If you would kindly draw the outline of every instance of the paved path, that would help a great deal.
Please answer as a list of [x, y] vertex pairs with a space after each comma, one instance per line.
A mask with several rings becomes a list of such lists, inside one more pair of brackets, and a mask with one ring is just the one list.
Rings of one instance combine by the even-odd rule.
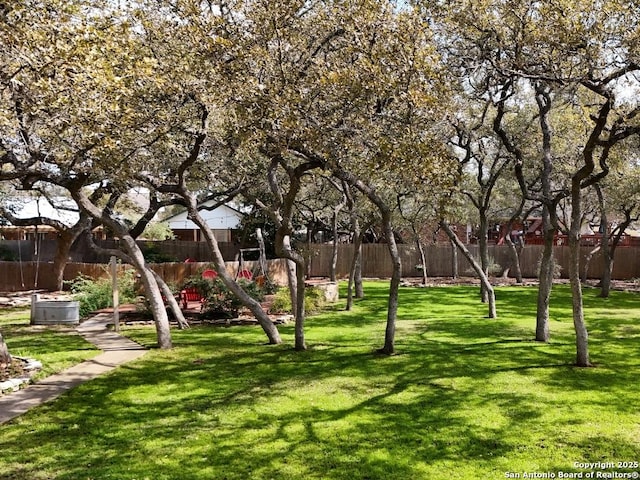
[[81, 363], [59, 373], [43, 379], [21, 390], [0, 397], [0, 425], [24, 413], [32, 408], [54, 399], [76, 386], [114, 369], [118, 366], [142, 356], [147, 352], [142, 346], [113, 332], [107, 331], [107, 324], [112, 322], [112, 315], [108, 313], [100, 313], [90, 319], [83, 322], [76, 329], [84, 339], [101, 349], [103, 353], [91, 359]]

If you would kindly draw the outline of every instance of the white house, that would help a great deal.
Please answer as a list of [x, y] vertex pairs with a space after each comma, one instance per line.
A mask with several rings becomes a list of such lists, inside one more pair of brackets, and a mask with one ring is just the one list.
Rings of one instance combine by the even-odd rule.
[[[240, 228], [241, 221], [244, 215], [237, 210], [227, 205], [223, 205], [211, 210], [206, 208], [213, 205], [215, 201], [209, 201], [204, 203], [202, 208], [199, 211], [219, 242], [232, 242], [232, 231]], [[204, 241], [204, 237], [201, 233], [199, 228], [194, 222], [189, 219], [186, 210], [163, 220], [168, 223], [177, 240], [190, 241]]]

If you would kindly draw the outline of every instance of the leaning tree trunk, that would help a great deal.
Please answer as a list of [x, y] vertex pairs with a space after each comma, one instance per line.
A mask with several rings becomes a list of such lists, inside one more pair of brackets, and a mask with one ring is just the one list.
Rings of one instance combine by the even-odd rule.
[[584, 265], [582, 271], [581, 281], [586, 284], [588, 278], [588, 274], [592, 258], [596, 253], [602, 249], [602, 243], [590, 251], [586, 256], [584, 261]]
[[266, 334], [270, 344], [280, 344], [282, 341], [279, 333], [276, 327], [264, 310], [259, 302], [246, 293], [227, 271], [224, 259], [218, 245], [218, 243], [211, 229], [198, 211], [195, 198], [189, 195], [185, 194], [187, 200], [189, 215], [191, 219], [200, 229], [213, 256], [213, 261], [219, 277], [224, 284], [252, 313]]
[[122, 224], [105, 213], [105, 211], [96, 207], [82, 191], [78, 189], [70, 192], [80, 208], [92, 217], [97, 219], [107, 226], [111, 228], [120, 239], [122, 248], [131, 261], [133, 266], [140, 276], [154, 320], [156, 331], [158, 347], [162, 349], [171, 349], [172, 345], [170, 327], [167, 314], [159, 287], [151, 270], [146, 266], [144, 257], [140, 248], [135, 240]]
[[522, 284], [523, 280], [522, 271], [520, 263], [520, 257], [517, 246], [516, 246], [511, 237], [511, 233], [509, 231], [505, 236], [505, 242], [506, 242], [511, 256], [514, 275], [517, 284]]
[[118, 232], [125, 251], [128, 256], [132, 261], [134, 267], [140, 276], [140, 279], [144, 287], [150, 310], [151, 310], [156, 328], [158, 347], [162, 349], [172, 349], [172, 344], [169, 321], [167, 314], [159, 287], [153, 272], [146, 266], [143, 254], [140, 248], [132, 237], [124, 232]]
[[497, 316], [494, 290], [482, 267], [460, 240], [447, 222], [442, 221], [441, 226], [450, 239], [463, 254], [469, 262], [479, 277], [484, 289], [487, 294], [487, 298], [489, 309], [488, 314], [488, 318], [497, 318]]
[[187, 320], [186, 320], [178, 302], [177, 302], [173, 293], [164, 280], [160, 275], [155, 272], [156, 271], [151, 270], [158, 285], [171, 309], [178, 324], [180, 329], [185, 329], [189, 328], [189, 324]]
[[10, 364], [12, 359], [9, 350], [4, 340], [2, 333], [0, 331], [0, 364]]

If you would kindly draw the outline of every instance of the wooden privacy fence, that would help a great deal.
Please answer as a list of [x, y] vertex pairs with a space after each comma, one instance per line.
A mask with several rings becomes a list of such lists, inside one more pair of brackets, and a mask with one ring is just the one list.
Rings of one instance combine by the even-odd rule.
[[[180, 262], [188, 258], [201, 262], [210, 262], [214, 259], [206, 242], [178, 241], [174, 240], [160, 241], [142, 241], [136, 241], [143, 251], [151, 250], [166, 257], [171, 261]], [[28, 240], [0, 240], [0, 247], [12, 254], [14, 260], [48, 262], [53, 260], [57, 246], [57, 240], [44, 240], [40, 241]], [[69, 261], [80, 263], [108, 263], [109, 255], [95, 252], [82, 239], [74, 245], [70, 255]], [[239, 247], [236, 243], [219, 242], [218, 246], [225, 260], [236, 260], [239, 252]], [[119, 249], [119, 240], [108, 239], [110, 240], [96, 240], [97, 245], [106, 249]]]
[[[0, 291], [13, 291], [37, 289], [53, 290], [52, 263], [36, 262], [0, 262]], [[363, 277], [384, 278], [391, 276], [392, 267], [387, 248], [385, 244], [364, 244], [363, 249]], [[613, 274], [614, 279], [626, 280], [640, 277], [640, 249], [633, 247], [620, 247], [616, 252]], [[451, 246], [446, 245], [433, 245], [426, 248], [428, 276], [451, 276], [453, 271]], [[150, 265], [170, 284], [180, 284], [186, 278], [199, 273], [211, 264], [201, 263], [164, 263]], [[311, 277], [329, 277], [332, 254], [332, 245], [314, 245], [311, 250]], [[67, 281], [75, 278], [80, 274], [93, 278], [108, 277], [107, 265], [102, 264], [80, 263], [69, 263], [66, 267], [64, 277]], [[543, 250], [542, 246], [528, 245], [521, 252], [521, 266], [524, 277], [537, 278], [537, 264]], [[422, 271], [415, 267], [420, 264], [418, 249], [408, 245], [399, 245], [403, 267], [402, 275], [406, 277], [420, 276]], [[337, 271], [338, 276], [344, 278], [348, 273], [353, 251], [353, 245], [339, 245]], [[280, 285], [286, 285], [286, 265], [284, 260], [268, 260], [269, 276]], [[500, 273], [512, 264], [507, 246], [490, 246], [490, 254], [500, 267]], [[566, 278], [568, 271], [569, 249], [563, 246], [554, 249], [556, 261], [561, 267], [561, 275]], [[602, 258], [599, 252], [591, 259], [588, 278], [599, 278], [602, 273]], [[458, 252], [458, 270], [460, 275], [471, 275], [470, 266], [464, 257]], [[233, 275], [238, 267], [238, 262], [226, 262], [228, 271]], [[244, 267], [255, 272], [258, 268], [257, 262], [247, 261]], [[582, 247], [582, 262], [590, 251], [591, 247]], [[470, 251], [477, 256], [478, 247], [470, 244]], [[122, 266], [118, 268], [132, 268]]]
[[[362, 269], [364, 277], [381, 278], [391, 277], [392, 265], [386, 244], [362, 244]], [[616, 250], [613, 274], [614, 279], [626, 280], [640, 277], [640, 249], [635, 247], [620, 247]], [[426, 247], [426, 267], [428, 276], [449, 276], [453, 275], [452, 250], [451, 245], [432, 245]], [[329, 276], [333, 249], [332, 245], [311, 245], [311, 276]], [[524, 277], [533, 278], [537, 277], [538, 262], [542, 254], [543, 246], [529, 245], [524, 247], [520, 254], [521, 269]], [[419, 252], [416, 247], [403, 244], [398, 246], [402, 260], [402, 275], [406, 277], [422, 276], [421, 270], [415, 267], [421, 264]], [[349, 244], [340, 244], [338, 251], [337, 274], [339, 278], [348, 276], [353, 253], [353, 246]], [[511, 265], [511, 257], [507, 246], [489, 246], [489, 254], [500, 267], [500, 274]], [[568, 274], [569, 248], [564, 246], [554, 248], [555, 262], [561, 266], [561, 276], [566, 278]], [[599, 252], [591, 259], [588, 278], [599, 278], [603, 270], [602, 256]], [[467, 260], [458, 251], [458, 272], [463, 276], [472, 274], [471, 267]], [[593, 247], [581, 247], [581, 260], [583, 266], [586, 257]], [[467, 245], [474, 257], [478, 255], [478, 245]]]
[[[0, 262], [0, 291], [8, 292], [37, 289], [54, 290], [55, 286], [52, 271], [53, 263], [31, 262]], [[151, 268], [159, 274], [169, 284], [179, 285], [187, 278], [194, 275], [199, 275], [205, 268], [211, 268], [211, 263], [195, 262], [193, 263], [168, 263], [150, 264]], [[82, 275], [92, 278], [106, 278], [110, 275], [108, 265], [91, 263], [68, 263], [65, 268], [64, 277], [65, 281], [70, 281]], [[279, 285], [287, 284], [286, 269], [286, 264], [284, 260], [267, 260], [267, 267], [269, 278]], [[245, 261], [242, 267], [257, 274], [261, 274], [258, 262]], [[239, 262], [226, 262], [227, 271], [235, 277]], [[126, 265], [118, 265], [119, 272], [133, 267]]]

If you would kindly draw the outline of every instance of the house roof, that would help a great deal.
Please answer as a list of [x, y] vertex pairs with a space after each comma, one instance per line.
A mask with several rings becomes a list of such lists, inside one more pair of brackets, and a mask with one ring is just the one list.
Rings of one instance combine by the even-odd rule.
[[46, 197], [36, 197], [9, 199], [5, 200], [5, 208], [11, 211], [16, 218], [21, 219], [26, 219], [36, 217], [43, 217], [58, 221], [69, 227], [74, 225], [79, 220], [79, 214], [77, 211], [77, 206], [73, 200], [63, 197], [58, 197], [52, 198], [52, 204]]
[[[198, 210], [205, 220], [208, 226], [213, 229], [234, 229], [239, 228], [242, 219], [244, 215], [237, 210], [227, 205], [223, 205], [211, 210], [205, 208], [213, 206], [216, 202], [212, 200], [202, 203], [203, 208]], [[191, 230], [200, 228], [194, 222], [189, 219], [187, 211], [184, 211], [169, 217], [165, 220], [169, 225], [172, 230], [186, 229]]]

